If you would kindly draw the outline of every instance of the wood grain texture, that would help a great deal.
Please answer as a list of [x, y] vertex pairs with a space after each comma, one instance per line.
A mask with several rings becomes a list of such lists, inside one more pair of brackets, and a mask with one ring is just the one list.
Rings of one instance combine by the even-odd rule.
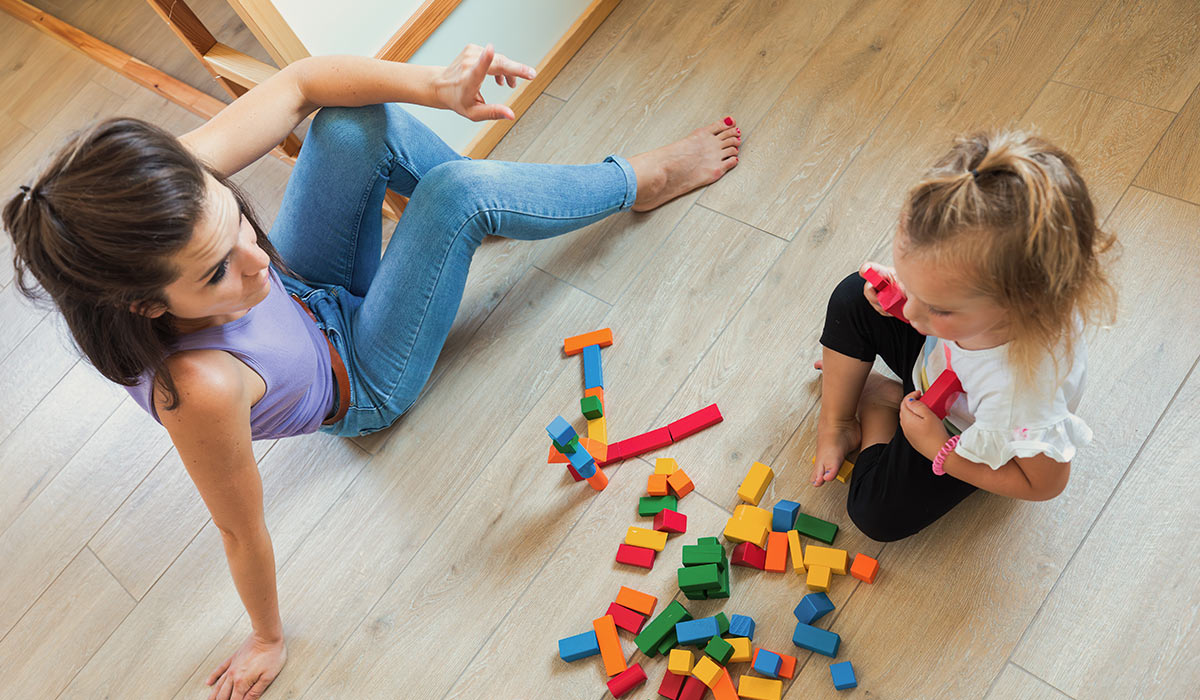
[[626, 32], [636, 23], [651, 4], [652, 0], [621, 0], [585, 43], [555, 77], [543, 93], [564, 100], [569, 100], [577, 89], [607, 55]]
[[374, 56], [382, 59], [402, 62], [408, 61], [421, 45], [451, 13], [462, 0], [426, 0], [404, 23]]
[[1070, 696], [1064, 694], [1043, 681], [1012, 663], [1008, 663], [1000, 674], [995, 684], [987, 694], [986, 700], [1070, 700]]
[[1200, 204], [1200, 89], [1191, 96], [1177, 116], [1134, 181], [1134, 185]]

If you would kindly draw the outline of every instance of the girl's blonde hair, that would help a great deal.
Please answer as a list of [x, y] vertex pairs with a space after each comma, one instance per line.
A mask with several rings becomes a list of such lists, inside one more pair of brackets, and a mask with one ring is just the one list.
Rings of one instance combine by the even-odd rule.
[[1004, 130], [959, 137], [950, 151], [933, 166], [909, 194], [903, 210], [901, 244], [916, 254], [930, 254], [963, 270], [972, 292], [991, 298], [1008, 311], [1011, 333], [1008, 355], [1021, 380], [1032, 380], [1048, 354], [1054, 359], [1056, 371], [1061, 371], [1059, 349], [1070, 358], [1079, 335], [1075, 318], [1094, 323], [1109, 323], [1115, 315], [1117, 293], [1105, 275], [1105, 253], [1115, 247], [1116, 237], [1099, 230], [1095, 208], [1073, 158], [1049, 142], [1017, 130]]

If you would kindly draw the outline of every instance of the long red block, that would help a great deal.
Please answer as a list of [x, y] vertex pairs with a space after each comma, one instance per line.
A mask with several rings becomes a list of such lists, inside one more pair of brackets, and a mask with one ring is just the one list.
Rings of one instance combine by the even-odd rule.
[[612, 616], [616, 626], [620, 628], [635, 634], [639, 633], [646, 620], [645, 616], [618, 604], [614, 602], [610, 604], [606, 614]]
[[671, 533], [686, 533], [687, 518], [684, 514], [668, 509], [664, 509], [655, 515], [653, 529], [660, 531], [665, 531]]
[[695, 676], [689, 676], [684, 684], [683, 688], [676, 700], [700, 700], [704, 697], [708, 690], [707, 686]]
[[634, 688], [647, 680], [647, 676], [639, 663], [635, 663], [619, 674], [609, 680], [607, 684], [610, 691], [614, 697], [620, 697], [624, 695]]
[[763, 570], [765, 567], [767, 551], [750, 542], [743, 542], [735, 546], [731, 556], [731, 564], [741, 566]]
[[581, 353], [583, 348], [592, 345], [599, 345], [603, 348], [613, 345], [613, 338], [611, 328], [605, 328], [564, 339], [564, 353], [569, 356]]
[[658, 695], [674, 700], [679, 700], [681, 692], [686, 681], [689, 677], [667, 671], [658, 690]]
[[881, 307], [890, 314], [905, 323], [909, 323], [903, 313], [906, 298], [899, 288], [881, 275], [872, 268], [867, 268], [863, 275], [875, 291]]
[[672, 439], [668, 428], [664, 427], [609, 445], [609, 462], [614, 461], [611, 452], [615, 448], [622, 459], [627, 459], [672, 444]]
[[722, 416], [717, 405], [714, 403], [687, 416], [671, 423], [667, 426], [673, 441], [677, 441], [722, 421]]
[[617, 549], [616, 562], [652, 569], [656, 554], [656, 550], [630, 545], [622, 542]]
[[950, 370], [944, 370], [920, 398], [920, 401], [928, 406], [933, 413], [940, 419], [944, 419], [955, 396], [963, 391], [962, 385], [956, 374]]

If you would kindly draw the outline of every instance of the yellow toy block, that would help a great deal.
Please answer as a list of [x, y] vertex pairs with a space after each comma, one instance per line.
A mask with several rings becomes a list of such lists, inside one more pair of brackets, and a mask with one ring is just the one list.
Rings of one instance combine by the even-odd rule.
[[830, 568], [832, 572], [841, 575], [845, 575], [849, 564], [847, 551], [845, 550], [808, 545], [805, 554], [805, 562], [806, 566], [820, 565]]
[[744, 519], [730, 518], [724, 531], [724, 535], [727, 540], [733, 542], [750, 542], [761, 548], [765, 548], [766, 542], [770, 532], [768, 528]]
[[652, 549], [659, 552], [664, 551], [668, 533], [664, 531], [659, 531], [631, 526], [628, 528], [625, 543], [630, 545]]
[[745, 637], [730, 637], [725, 640], [732, 646], [734, 651], [728, 662], [731, 663], [750, 662], [753, 658], [752, 649], [752, 643], [750, 639]]
[[674, 649], [670, 651], [668, 659], [668, 672], [686, 676], [692, 673], [694, 662], [694, 656], [692, 651], [681, 649]]
[[606, 424], [606, 417], [602, 417], [588, 421], [588, 437], [596, 441], [608, 444]]
[[692, 670], [692, 675], [699, 679], [711, 689], [722, 674], [723, 668], [705, 654], [700, 660], [696, 662]]
[[850, 480], [854, 466], [854, 463], [850, 462], [847, 459], [844, 463], [836, 476], [837, 480], [846, 483]]
[[757, 526], [761, 526], [770, 530], [772, 526], [773, 518], [772, 512], [765, 509], [745, 504], [742, 504], [735, 507], [734, 512], [734, 518], [750, 522]]
[[790, 530], [787, 532], [789, 545], [789, 551], [792, 561], [793, 567], [796, 573], [801, 574], [806, 573], [806, 568], [804, 562], [803, 553], [798, 530]]
[[809, 565], [806, 583], [807, 587], [811, 590], [819, 592], [828, 592], [831, 582], [832, 572], [830, 568], [826, 566], [816, 565]]
[[737, 691], [739, 697], [751, 700], [780, 700], [782, 693], [782, 681], [743, 675], [739, 680]]
[[655, 474], [659, 474], [670, 475], [679, 469], [676, 459], [670, 458], [657, 458], [655, 462]]
[[653, 496], [663, 496], [668, 495], [669, 491], [667, 481], [667, 476], [660, 474], [653, 474], [648, 477], [647, 488], [648, 495]]
[[739, 497], [752, 505], [757, 506], [774, 476], [773, 470], [768, 466], [759, 462], [755, 462], [750, 469], [737, 492]]

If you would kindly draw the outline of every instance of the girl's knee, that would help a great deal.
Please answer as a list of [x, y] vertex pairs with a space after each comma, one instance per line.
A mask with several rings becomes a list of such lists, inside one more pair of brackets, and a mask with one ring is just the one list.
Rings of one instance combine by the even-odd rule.
[[895, 515], [887, 512], [878, 501], [872, 501], [861, 498], [855, 498], [855, 494], [852, 490], [847, 502], [847, 513], [856, 527], [869, 538], [878, 542], [890, 542], [903, 539], [913, 533], [908, 532], [904, 523], [899, 522]]

